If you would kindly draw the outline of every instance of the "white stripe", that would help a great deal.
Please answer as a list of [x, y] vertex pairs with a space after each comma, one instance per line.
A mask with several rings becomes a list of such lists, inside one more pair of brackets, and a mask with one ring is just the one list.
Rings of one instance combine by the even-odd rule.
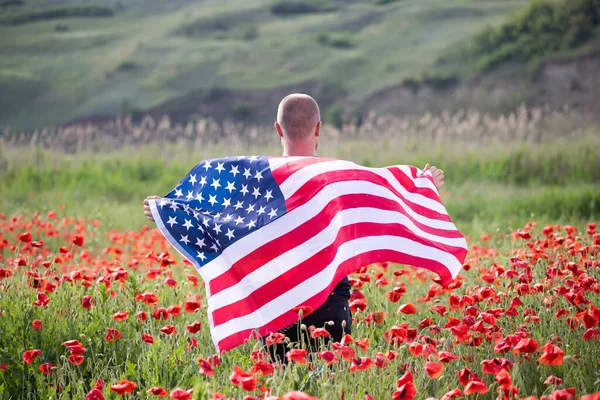
[[[428, 179], [424, 177], [419, 177], [418, 175], [423, 172], [417, 168], [417, 178], [416, 179], [412, 177], [412, 172], [409, 166], [405, 165], [398, 165], [396, 166], [392, 166], [399, 169], [414, 183], [416, 187], [423, 188], [427, 188], [433, 190], [438, 193], [437, 189], [433, 183]], [[424, 175], [433, 177], [429, 169]]]
[[203, 275], [207, 280], [211, 280], [225, 272], [236, 262], [261, 246], [291, 231], [316, 215], [332, 200], [346, 194], [366, 194], [382, 197], [394, 201], [402, 207], [406, 213], [422, 224], [437, 229], [451, 231], [457, 230], [452, 222], [427, 218], [415, 212], [407, 206], [390, 190], [382, 186], [368, 181], [361, 180], [359, 181], [345, 181], [333, 183], [326, 186], [309, 201], [289, 212], [258, 230], [248, 234], [225, 249], [222, 254], [202, 267]]
[[437, 261], [449, 267], [454, 278], [460, 270], [461, 265], [455, 257], [438, 249], [396, 236], [373, 236], [354, 240], [340, 245], [333, 261], [323, 270], [250, 314], [233, 319], [211, 329], [211, 334], [215, 344], [228, 336], [247, 329], [254, 329], [265, 325], [282, 314], [282, 311], [290, 310], [322, 291], [330, 284], [339, 265], [343, 262], [357, 255], [371, 251], [382, 249], [405, 249], [404, 253]]
[[184, 250], [175, 238], [171, 234], [168, 229], [164, 224], [158, 210], [157, 206], [157, 202], [163, 199], [158, 199], [154, 200], [149, 200], [149, 205], [154, 219], [158, 227], [161, 232], [165, 237], [170, 244], [186, 259], [192, 263], [201, 276], [205, 283], [205, 286], [207, 290], [207, 295], [210, 296], [208, 290], [207, 277], [204, 273], [198, 261], [193, 255]]
[[363, 222], [386, 224], [394, 223], [401, 224], [420, 237], [435, 242], [467, 249], [467, 244], [464, 238], [444, 238], [424, 232], [400, 212], [366, 207], [343, 210], [337, 213], [328, 226], [311, 238], [298, 246], [284, 253], [247, 275], [235, 285], [212, 295], [209, 301], [208, 313], [212, 314], [212, 311], [243, 299], [262, 286], [267, 284], [272, 280], [295, 267], [334, 242], [340, 229], [345, 226]]
[[317, 157], [303, 156], [289, 156], [287, 157], [283, 156], [285, 157], [269, 158], [269, 164], [271, 171], [273, 171], [287, 164], [300, 160], [307, 158], [315, 158]]
[[293, 174], [279, 186], [285, 198], [288, 199], [307, 182], [320, 174], [336, 171], [343, 171], [354, 170], [369, 171], [374, 173], [387, 180], [389, 184], [401, 194], [406, 199], [436, 212], [446, 214], [444, 206], [438, 202], [420, 194], [410, 192], [403, 187], [393, 175], [390, 171], [384, 168], [371, 168], [363, 167], [351, 162], [345, 161], [339, 161], [331, 161], [312, 164], [302, 168]]

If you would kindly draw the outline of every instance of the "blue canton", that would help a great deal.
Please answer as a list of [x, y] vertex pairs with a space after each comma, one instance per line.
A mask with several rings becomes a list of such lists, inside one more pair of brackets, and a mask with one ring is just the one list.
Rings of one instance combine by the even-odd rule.
[[156, 204], [161, 222], [172, 237], [171, 243], [190, 259], [194, 259], [200, 268], [220, 255], [228, 246], [286, 213], [285, 199], [270, 170], [268, 156], [252, 156], [250, 157], [233, 157], [203, 160], [169, 193]]

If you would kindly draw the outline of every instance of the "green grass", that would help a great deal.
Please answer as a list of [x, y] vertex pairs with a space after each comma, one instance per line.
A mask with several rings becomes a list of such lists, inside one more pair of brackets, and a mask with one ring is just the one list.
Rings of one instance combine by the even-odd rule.
[[[325, 82], [342, 84], [353, 98], [361, 98], [371, 92], [411, 77], [421, 77], [423, 71], [436, 61], [443, 50], [455, 47], [488, 24], [497, 24], [509, 13], [521, 7], [527, 1], [405, 0], [379, 6], [370, 1], [336, 2], [337, 8], [333, 12], [305, 14], [293, 17], [280, 17], [269, 13], [270, 0], [233, 0], [226, 2], [180, 2], [178, 6], [159, 11], [157, 0], [142, 6], [139, 2], [132, 2], [113, 17], [92, 19], [74, 18], [0, 27], [0, 77], [23, 73], [31, 82], [41, 82], [42, 93], [16, 92], [11, 95], [19, 106], [9, 110], [0, 109], [0, 127], [28, 128], [62, 122], [84, 115], [123, 112], [124, 106], [144, 109], [194, 89], [222, 86], [237, 88], [268, 88], [315, 79]], [[245, 22], [256, 20], [257, 29], [251, 33], [252, 40], [245, 40], [246, 32], [236, 32], [226, 35], [205, 34], [181, 35], [182, 27], [222, 20]], [[322, 46], [314, 38], [320, 32], [333, 32], [351, 30], [353, 47], [340, 49]], [[133, 62], [140, 67], [130, 71], [118, 71], [123, 62]], [[18, 9], [22, 12], [39, 7], [40, 1], [31, 1]], [[54, 28], [59, 21], [70, 29], [66, 32], [56, 32]], [[11, 86], [11, 80], [0, 80], [0, 91]]]

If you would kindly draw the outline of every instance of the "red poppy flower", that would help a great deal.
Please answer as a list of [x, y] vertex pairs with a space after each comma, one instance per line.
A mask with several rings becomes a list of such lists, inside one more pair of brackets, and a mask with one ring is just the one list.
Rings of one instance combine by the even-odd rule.
[[208, 361], [200, 358], [198, 361], [200, 368], [199, 372], [202, 374], [209, 376], [213, 376], [214, 374], [214, 370], [212, 364]]
[[425, 365], [425, 371], [427, 374], [431, 379], [435, 379], [439, 378], [442, 374], [444, 369], [443, 365], [435, 362], [427, 362]]
[[279, 344], [283, 343], [283, 339], [286, 337], [285, 334], [278, 332], [273, 332], [269, 334], [269, 335], [265, 340], [265, 342], [267, 346], [271, 346], [274, 344]]
[[186, 329], [191, 333], [194, 334], [200, 331], [201, 327], [201, 323], [199, 322], [195, 322], [187, 326], [186, 325]]
[[458, 372], [458, 379], [460, 384], [464, 386], [466, 386], [470, 380], [481, 380], [474, 372], [467, 368], [464, 368]]
[[305, 358], [307, 355], [307, 350], [305, 349], [292, 349], [286, 353], [286, 356], [289, 362], [294, 361], [300, 364], [306, 364], [306, 360]]
[[550, 375], [544, 382], [544, 384], [549, 385], [554, 385], [558, 386], [558, 385], [562, 384], [563, 380], [562, 379], [557, 377], [554, 375]]
[[413, 342], [409, 344], [408, 349], [412, 356], [418, 356], [422, 354], [423, 352], [423, 346], [421, 343]]
[[12, 277], [12, 271], [11, 271], [7, 269], [0, 268], [0, 279], [5, 279], [10, 277], [11, 275]]
[[151, 335], [144, 333], [142, 333], [141, 336], [143, 341], [148, 344], [154, 344], [154, 337]]
[[509, 373], [505, 370], [501, 370], [495, 377], [495, 381], [499, 384], [502, 389], [507, 390], [507, 391], [511, 389], [512, 385], [512, 379]]
[[82, 307], [86, 309], [90, 309], [96, 302], [94, 298], [92, 296], [86, 295], [82, 297], [81, 301]]
[[135, 297], [135, 300], [146, 304], [149, 306], [153, 306], [159, 303], [159, 299], [154, 293], [150, 292], [145, 292], [147, 293], [140, 294]]
[[525, 339], [521, 339], [513, 349], [514, 354], [527, 353], [531, 353], [535, 352], [538, 348], [538, 342], [531, 338], [523, 338]]
[[176, 304], [167, 308], [167, 313], [168, 313], [170, 317], [174, 317], [182, 315], [181, 314], [181, 307], [177, 304]]
[[36, 319], [37, 320], [32, 321], [32, 327], [33, 329], [38, 331], [42, 329], [42, 322], [40, 320]]
[[28, 350], [23, 353], [23, 359], [27, 364], [31, 364], [38, 356], [42, 354], [42, 351], [38, 349], [33, 349], [35, 350]]
[[435, 312], [442, 316], [444, 316], [446, 313], [446, 306], [440, 305], [435, 305], [437, 306], [432, 306], [430, 309]]
[[234, 370], [230, 377], [230, 381], [235, 385], [241, 385], [244, 390], [248, 391], [252, 391], [256, 388], [257, 380], [256, 376], [250, 374], [245, 371], [238, 366], [234, 364]]
[[365, 338], [357, 340], [356, 339], [355, 344], [363, 351], [367, 351], [367, 350], [369, 346], [369, 338]]
[[501, 358], [495, 358], [491, 360], [483, 360], [481, 363], [482, 371], [486, 374], [491, 374], [495, 375], [500, 372], [500, 370], [504, 369], [508, 370], [512, 369], [513, 365], [511, 361]]
[[160, 329], [160, 331], [168, 335], [171, 335], [178, 332], [175, 326], [171, 325], [166, 325], [166, 326]]
[[111, 328], [107, 328], [107, 332], [105, 338], [108, 341], [113, 341], [118, 340], [122, 338], [122, 336], [118, 330]]
[[397, 380], [397, 390], [393, 393], [392, 398], [394, 400], [413, 400], [417, 392], [416, 388], [413, 383], [413, 377], [411, 372], [406, 372], [402, 377]]
[[352, 358], [352, 363], [350, 369], [351, 372], [360, 371], [368, 369], [372, 367], [373, 363], [371, 359], [367, 357], [361, 357], [358, 359], [354, 358], [353, 360]]
[[301, 391], [294, 391], [286, 393], [283, 397], [283, 400], [319, 400], [318, 398], [314, 397], [311, 396]]
[[39, 368], [42, 373], [46, 375], [50, 375], [53, 369], [57, 368], [56, 367], [54, 364], [50, 363], [42, 363]]
[[329, 337], [331, 336], [329, 332], [324, 328], [316, 328], [312, 330], [310, 334], [312, 338], [323, 337]]
[[144, 322], [147, 320], [147, 313], [145, 311], [141, 311], [137, 313], [136, 312], [136, 317], [139, 321]]
[[356, 313], [362, 311], [364, 311], [367, 307], [367, 301], [364, 297], [360, 299], [356, 299], [352, 301], [349, 305], [352, 313]]
[[164, 388], [160, 387], [154, 387], [147, 390], [146, 393], [161, 397], [165, 397], [169, 394], [168, 393]]
[[32, 236], [31, 232], [28, 231], [19, 235], [19, 241], [26, 243], [28, 243], [32, 240]]
[[167, 320], [169, 316], [168, 310], [166, 308], [162, 307], [157, 307], [153, 312], [153, 317], [158, 320]]
[[353, 343], [354, 341], [353, 337], [349, 334], [345, 334], [342, 338], [339, 343], [342, 345], [347, 345]]
[[115, 313], [112, 317], [112, 319], [119, 322], [124, 321], [128, 318], [129, 312], [123, 311], [125, 312], [119, 312]]
[[83, 363], [84, 359], [84, 356], [76, 354], [73, 354], [67, 357], [68, 361], [75, 365], [79, 365]]
[[405, 293], [407, 289], [403, 286], [397, 286], [391, 290], [388, 294], [388, 298], [390, 302], [394, 303], [398, 302]]
[[120, 395], [132, 393], [137, 387], [137, 384], [134, 382], [126, 380], [121, 380], [119, 384], [114, 385], [110, 386], [110, 390], [115, 392]]
[[164, 282], [165, 285], [172, 287], [176, 287], [178, 283], [177, 282], [177, 281], [170, 277], [168, 277]]
[[485, 384], [484, 382], [478, 381], [470, 381], [466, 386], [464, 390], [464, 394], [467, 395], [473, 394], [477, 393], [482, 394], [488, 393], [489, 389]]
[[441, 400], [448, 400], [455, 397], [460, 397], [462, 396], [462, 392], [459, 387], [454, 389], [449, 391], [442, 396]]
[[83, 246], [84, 242], [84, 236], [78, 235], [74, 236], [73, 235], [72, 242], [73, 243], [79, 247]]
[[50, 300], [43, 292], [38, 292], [37, 299], [37, 300], [33, 302], [34, 305], [39, 306], [46, 306], [49, 304]]
[[540, 348], [544, 352], [539, 359], [539, 363], [540, 362], [547, 365], [561, 365], [563, 362], [564, 353], [559, 347], [555, 345], [550, 342], [548, 342]]
[[575, 388], [567, 388], [563, 389], [557, 390], [550, 395], [550, 400], [572, 400], [576, 398], [576, 392]]
[[8, 364], [6, 363], [1, 363], [0, 366], [0, 371], [7, 371], [8, 369]]
[[195, 312], [195, 311], [201, 307], [201, 306], [200, 302], [196, 301], [187, 301], [184, 306], [186, 312], [191, 313]]
[[407, 303], [400, 306], [398, 310], [398, 313], [409, 314], [416, 314], [417, 311], [415, 306], [411, 303]]
[[329, 364], [333, 363], [338, 361], [333, 352], [329, 350], [328, 350], [321, 352], [317, 352], [317, 355]]
[[268, 375], [273, 373], [274, 372], [274, 368], [272, 364], [264, 360], [259, 360], [257, 361], [256, 361], [251, 369], [251, 372], [254, 373], [260, 372], [262, 376]]
[[170, 394], [170, 398], [173, 400], [187, 400], [191, 399], [193, 393], [193, 389], [185, 390], [178, 388], [173, 390]]
[[301, 317], [305, 317], [313, 312], [313, 308], [309, 306], [305, 305], [299, 305], [301, 306], [297, 306], [292, 309], [295, 312]]

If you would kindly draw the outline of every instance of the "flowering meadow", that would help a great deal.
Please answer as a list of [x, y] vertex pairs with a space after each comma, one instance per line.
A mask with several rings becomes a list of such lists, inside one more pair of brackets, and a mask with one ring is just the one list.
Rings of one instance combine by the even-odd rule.
[[[340, 343], [323, 344], [316, 354], [309, 354], [301, 346], [289, 349], [287, 367], [271, 362], [261, 342], [253, 340], [227, 353], [215, 354], [208, 327], [203, 285], [196, 271], [168, 245], [156, 228], [148, 226], [136, 231], [105, 230], [100, 220], [68, 217], [68, 208], [54, 211], [0, 217], [0, 399], [108, 399], [112, 398], [237, 399], [441, 399], [460, 398], [483, 399], [600, 399], [600, 234], [594, 221], [580, 226], [527, 224], [519, 229], [467, 238], [471, 248], [460, 275], [447, 289], [441, 287], [430, 272], [400, 265], [380, 264], [363, 266], [351, 276], [353, 327]], [[314, 338], [328, 335], [321, 327], [306, 327]], [[269, 336], [268, 342], [286, 342], [282, 334]]]

